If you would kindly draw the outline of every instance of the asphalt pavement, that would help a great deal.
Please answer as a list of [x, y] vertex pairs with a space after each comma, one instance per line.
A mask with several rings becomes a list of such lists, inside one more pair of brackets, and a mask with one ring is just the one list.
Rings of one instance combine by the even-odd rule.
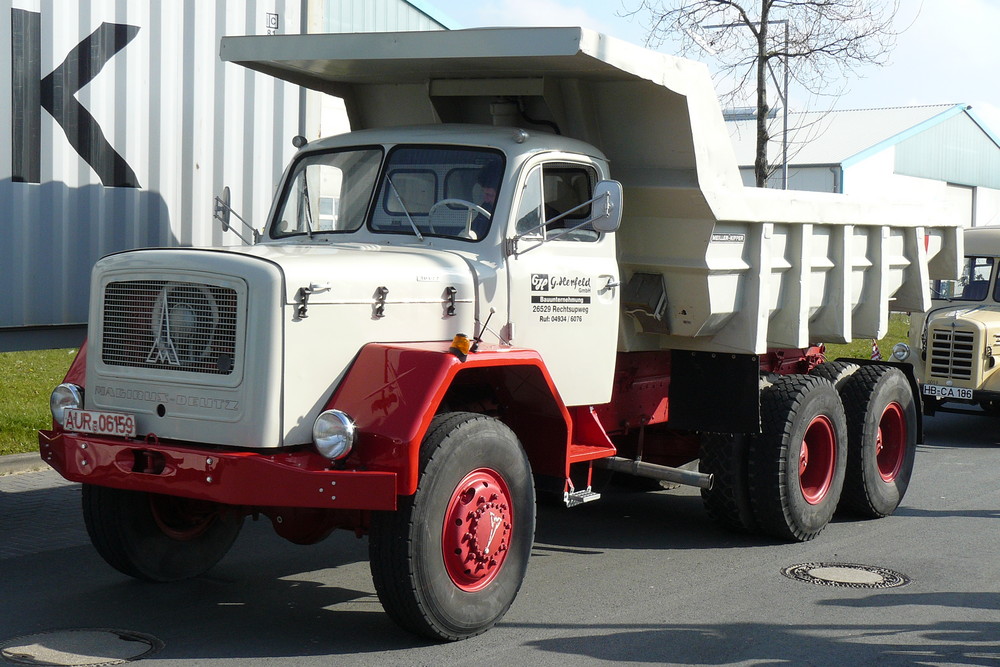
[[[0, 651], [21, 644], [38, 646], [72, 631], [87, 646], [97, 646], [105, 629], [113, 629], [160, 665], [308, 665], [653, 664], [702, 665], [1000, 665], [1000, 420], [943, 415], [926, 420], [926, 436], [907, 498], [891, 518], [861, 522], [839, 516], [815, 541], [793, 545], [726, 532], [708, 521], [695, 488], [647, 493], [611, 489], [601, 500], [569, 510], [551, 505], [540, 507], [535, 544], [526, 582], [509, 613], [498, 626], [478, 638], [452, 644], [436, 644], [417, 639], [397, 629], [381, 610], [368, 573], [366, 541], [340, 531], [318, 545], [297, 546], [277, 538], [266, 521], [248, 522], [230, 553], [209, 574], [192, 581], [159, 586], [131, 580], [108, 567], [91, 548], [81, 517], [79, 487], [46, 470], [0, 476]], [[795, 580], [796, 565], [810, 572], [855, 572], [856, 584]], [[881, 571], [903, 575], [903, 585], [892, 587]]]

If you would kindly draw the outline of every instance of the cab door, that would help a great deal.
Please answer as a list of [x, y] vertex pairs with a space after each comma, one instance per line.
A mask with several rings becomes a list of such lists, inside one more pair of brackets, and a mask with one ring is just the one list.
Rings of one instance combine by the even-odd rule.
[[596, 233], [588, 223], [592, 206], [588, 204], [600, 175], [597, 165], [588, 161], [559, 159], [529, 163], [522, 173], [507, 238], [509, 303], [508, 321], [513, 345], [539, 351], [566, 405], [596, 405], [610, 401], [616, 359], [619, 320], [620, 276], [616, 258], [615, 233]]

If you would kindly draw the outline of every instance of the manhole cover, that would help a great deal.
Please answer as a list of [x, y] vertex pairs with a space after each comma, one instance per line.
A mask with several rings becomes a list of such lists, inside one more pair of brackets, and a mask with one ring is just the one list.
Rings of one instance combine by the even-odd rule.
[[0, 655], [7, 663], [35, 665], [84, 666], [94, 667], [106, 665], [118, 665], [147, 657], [163, 648], [164, 643], [153, 636], [131, 631], [106, 629], [78, 629], [74, 630], [51, 631], [19, 637], [0, 643]]
[[846, 563], [805, 563], [784, 568], [781, 573], [789, 578], [814, 584], [843, 587], [873, 589], [899, 587], [910, 583], [910, 579], [903, 574], [881, 567]]

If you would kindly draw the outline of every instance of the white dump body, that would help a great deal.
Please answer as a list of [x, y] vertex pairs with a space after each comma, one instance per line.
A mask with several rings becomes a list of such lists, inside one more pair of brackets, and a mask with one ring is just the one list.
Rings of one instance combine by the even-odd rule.
[[221, 58], [344, 99], [353, 129], [440, 123], [488, 123], [526, 127], [532, 134], [553, 129], [598, 147], [611, 161], [613, 176], [625, 185], [625, 216], [617, 239], [623, 284], [635, 286], [636, 275], [664, 292], [666, 306], [659, 310], [626, 303], [636, 316], [624, 318], [619, 347], [627, 351], [664, 348], [759, 353], [770, 347], [802, 347], [808, 344], [881, 336], [886, 332], [889, 311], [923, 311], [929, 307], [928, 278], [957, 276], [963, 252], [960, 220], [945, 219], [933, 202], [896, 202], [855, 199], [840, 195], [744, 188], [707, 69], [702, 64], [645, 50], [582, 28], [506, 28], [456, 31], [223, 38]]

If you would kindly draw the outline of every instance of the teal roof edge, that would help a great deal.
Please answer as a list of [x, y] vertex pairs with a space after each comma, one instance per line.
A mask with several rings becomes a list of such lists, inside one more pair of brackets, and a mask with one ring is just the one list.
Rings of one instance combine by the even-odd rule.
[[[910, 128], [888, 138], [860, 152], [841, 161], [841, 167], [848, 167], [939, 124], [961, 113], [968, 113], [971, 108], [968, 104], [960, 103]], [[985, 130], [981, 122], [976, 121], [978, 125]], [[996, 143], [996, 139], [991, 135], [991, 139]]]
[[998, 148], [1000, 148], [1000, 135], [995, 134], [991, 129], [987, 127], [974, 111], [970, 105], [966, 110], [969, 116]]

